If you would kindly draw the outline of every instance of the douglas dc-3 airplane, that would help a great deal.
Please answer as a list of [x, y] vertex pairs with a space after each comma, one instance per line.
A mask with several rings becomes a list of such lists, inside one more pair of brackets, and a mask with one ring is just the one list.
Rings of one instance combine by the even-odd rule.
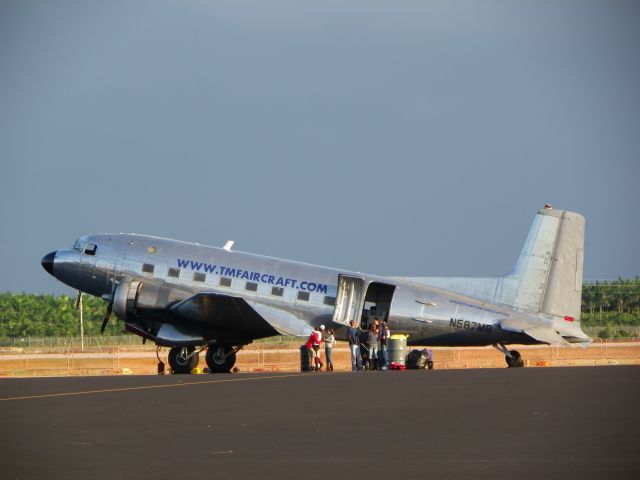
[[518, 351], [506, 349], [509, 344], [547, 344], [562, 345], [585, 344], [592, 340], [582, 331], [580, 323], [584, 233], [584, 218], [576, 213], [554, 209], [547, 204], [536, 216], [514, 270], [506, 276], [491, 278], [390, 277], [352, 272], [233, 251], [231, 240], [222, 248], [135, 234], [97, 234], [80, 237], [71, 248], [51, 252], [42, 259], [44, 269], [59, 280], [79, 291], [103, 298], [108, 303], [102, 326], [103, 332], [113, 310], [128, 331], [156, 343], [158, 347], [170, 347], [169, 362], [174, 372], [188, 373], [198, 364], [199, 354], [207, 347], [206, 362], [211, 372], [229, 372], [235, 363], [237, 350], [257, 339], [277, 335], [309, 335], [314, 326], [324, 324], [335, 329], [338, 338], [345, 338], [348, 325], [353, 319], [364, 332], [374, 316], [387, 321], [392, 332], [408, 334], [408, 345], [445, 346], [493, 346], [504, 354], [508, 367], [524, 366]]

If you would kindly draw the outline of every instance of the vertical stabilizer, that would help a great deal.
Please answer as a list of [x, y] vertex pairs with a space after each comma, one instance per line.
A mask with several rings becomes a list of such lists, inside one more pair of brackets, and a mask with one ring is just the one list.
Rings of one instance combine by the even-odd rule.
[[581, 215], [572, 212], [552, 209], [548, 207], [538, 212], [513, 272], [504, 278], [502, 291], [498, 294], [500, 303], [509, 304], [516, 308], [534, 312], [540, 312], [562, 317], [571, 317], [576, 320], [580, 319], [583, 266], [584, 234], [585, 219]]

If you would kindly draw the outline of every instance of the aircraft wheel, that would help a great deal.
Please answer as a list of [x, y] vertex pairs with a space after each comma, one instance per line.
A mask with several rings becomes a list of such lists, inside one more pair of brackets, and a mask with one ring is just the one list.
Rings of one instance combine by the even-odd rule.
[[236, 354], [230, 346], [216, 346], [212, 345], [207, 349], [206, 356], [206, 362], [209, 369], [210, 373], [229, 373], [233, 367], [236, 361]]
[[190, 358], [189, 355], [194, 352], [195, 348], [191, 347], [174, 347], [170, 349], [168, 358], [170, 366], [173, 372], [179, 374], [187, 374], [197, 367], [199, 360], [199, 353], [194, 353]]
[[524, 362], [521, 357], [521, 355], [518, 351], [514, 350], [510, 350], [510, 355], [505, 355], [505, 359], [507, 364], [509, 368], [517, 368], [524, 367]]

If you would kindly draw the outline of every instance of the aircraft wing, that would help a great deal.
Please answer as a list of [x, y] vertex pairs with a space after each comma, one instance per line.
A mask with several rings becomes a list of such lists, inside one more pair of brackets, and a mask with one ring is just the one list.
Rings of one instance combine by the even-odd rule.
[[261, 338], [279, 334], [278, 332], [242, 298], [208, 292], [203, 292], [192, 296], [171, 306], [170, 310], [175, 314], [191, 321], [206, 325], [207, 329], [214, 330], [226, 336], [234, 335], [245, 336], [249, 338]]
[[256, 310], [263, 318], [268, 318], [270, 325], [282, 335], [303, 336], [309, 336], [313, 330], [313, 328], [289, 311], [279, 308], [265, 305], [255, 302], [249, 302], [250, 306]]

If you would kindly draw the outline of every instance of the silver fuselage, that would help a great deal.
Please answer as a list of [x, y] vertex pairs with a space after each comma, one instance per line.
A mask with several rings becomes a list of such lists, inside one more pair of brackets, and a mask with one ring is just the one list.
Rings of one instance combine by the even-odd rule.
[[[517, 310], [400, 279], [347, 271], [163, 238], [131, 234], [96, 234], [79, 238], [72, 249], [58, 250], [50, 254], [51, 274], [74, 289], [109, 300], [113, 296], [117, 285], [134, 280], [141, 283], [143, 292], [154, 288], [154, 295], [146, 300], [146, 320], [141, 314], [136, 321], [116, 312], [121, 319], [134, 328], [128, 330], [140, 334], [140, 322], [167, 323], [194, 333], [203, 330], [203, 343], [224, 340], [217, 337], [215, 325], [207, 325], [207, 319], [177, 317], [169, 313], [171, 306], [204, 291], [245, 300], [272, 328], [251, 333], [242, 342], [274, 334], [308, 335], [315, 326], [322, 324], [335, 329], [339, 338], [344, 336], [349, 319], [356, 319], [362, 328], [366, 328], [368, 319], [377, 316], [387, 321], [392, 334], [399, 333], [408, 335], [408, 343], [415, 345], [489, 345], [499, 343], [540, 343], [521, 333], [501, 329], [500, 322], [506, 319], [515, 319], [534, 326], [553, 327], [554, 319]], [[562, 325], [567, 333], [571, 326]], [[581, 337], [578, 326], [575, 337]]]

